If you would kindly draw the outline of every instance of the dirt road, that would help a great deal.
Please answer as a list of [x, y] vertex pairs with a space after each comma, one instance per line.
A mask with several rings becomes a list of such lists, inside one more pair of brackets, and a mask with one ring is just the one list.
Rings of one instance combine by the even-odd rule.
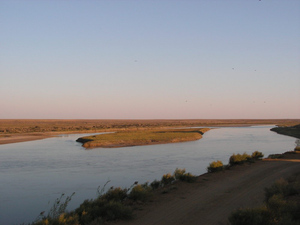
[[113, 224], [148, 225], [177, 225], [181, 224], [192, 225], [220, 225], [229, 224], [227, 218], [233, 210], [243, 207], [253, 207], [261, 205], [264, 199], [264, 188], [271, 185], [280, 178], [286, 178], [295, 173], [300, 171], [300, 162], [299, 158], [300, 154], [292, 155], [293, 161], [262, 161], [247, 165], [237, 166], [227, 171], [211, 174], [205, 174], [199, 177], [196, 184], [181, 183], [177, 184], [167, 194], [158, 193], [154, 198], [153, 202], [148, 203], [139, 207], [135, 214], [135, 219], [130, 221], [121, 221]]

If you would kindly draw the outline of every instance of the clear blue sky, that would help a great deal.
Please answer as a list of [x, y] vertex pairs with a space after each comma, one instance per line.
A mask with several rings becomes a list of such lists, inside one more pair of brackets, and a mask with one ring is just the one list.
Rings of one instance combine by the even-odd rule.
[[164, 0], [131, 1], [127, 0], [76, 1], [1, 0], [0, 7], [0, 119], [16, 118], [101, 119], [227, 119], [300, 118], [300, 0], [192, 0], [188, 1]]

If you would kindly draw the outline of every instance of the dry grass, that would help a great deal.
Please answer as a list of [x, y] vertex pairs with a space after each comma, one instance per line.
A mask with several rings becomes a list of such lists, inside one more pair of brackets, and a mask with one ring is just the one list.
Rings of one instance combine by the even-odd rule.
[[300, 124], [293, 126], [282, 126], [270, 129], [272, 130], [270, 131], [273, 131], [279, 134], [281, 134], [294, 137], [296, 138], [300, 138]]
[[132, 131], [127, 131], [105, 134], [84, 137], [77, 140], [79, 142], [84, 143], [83, 146], [87, 148], [100, 147], [123, 147], [128, 146], [147, 145], [169, 143], [173, 143], [180, 142], [197, 140], [201, 138], [203, 133], [209, 130], [208, 128], [204, 128], [200, 129], [166, 129], [154, 130]]
[[288, 120], [218, 120], [206, 120], [202, 119], [186, 120], [36, 120], [14, 119], [0, 119], [0, 136], [5, 134], [47, 132], [89, 132], [113, 130], [125, 130], [150, 129], [166, 127], [184, 127], [207, 126], [239, 126], [250, 125], [269, 124], [286, 125], [292, 126], [300, 123], [300, 119]]

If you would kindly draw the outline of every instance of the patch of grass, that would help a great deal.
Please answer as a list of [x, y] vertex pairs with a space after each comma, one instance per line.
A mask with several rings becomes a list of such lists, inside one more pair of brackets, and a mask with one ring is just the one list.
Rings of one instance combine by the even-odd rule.
[[180, 129], [172, 130], [168, 129], [154, 130], [130, 131], [126, 131], [113, 133], [90, 136], [85, 137], [77, 139], [77, 141], [83, 143], [83, 147], [87, 148], [100, 147], [123, 147], [128, 146], [147, 145], [154, 144], [173, 143], [180, 142], [197, 140], [201, 138], [203, 133], [210, 129], [206, 128], [200, 129]]
[[281, 195], [285, 197], [291, 196], [293, 195], [300, 194], [300, 186], [299, 182], [297, 182], [289, 183], [287, 180], [283, 179], [279, 179], [270, 187], [269, 188], [265, 188], [265, 201], [268, 202], [268, 201], [272, 196], [277, 195]]
[[212, 164], [211, 162], [207, 168], [207, 171], [210, 172], [215, 172], [222, 171], [224, 170], [224, 166], [222, 162], [220, 161], [213, 161]]
[[153, 190], [157, 189], [161, 186], [161, 182], [156, 180], [156, 178], [153, 182], [152, 181], [150, 185]]
[[150, 200], [153, 194], [153, 190], [163, 187], [166, 193], [176, 188], [171, 185], [169, 187], [165, 188], [168, 185], [172, 183], [176, 180], [180, 180], [188, 182], [192, 182], [197, 177], [189, 173], [186, 173], [185, 169], [178, 169], [177, 167], [172, 176], [170, 173], [163, 175], [161, 181], [154, 180], [149, 186], [148, 182], [139, 185], [137, 181], [129, 188], [121, 188], [119, 187], [115, 188], [111, 187], [107, 192], [104, 192], [105, 188], [110, 181], [107, 181], [101, 189], [100, 185], [97, 190], [97, 198], [95, 199], [85, 200], [78, 208], [71, 212], [66, 212], [66, 208], [72, 197], [75, 193], [63, 200], [64, 194], [61, 195], [61, 197], [56, 199], [48, 215], [49, 216], [44, 216], [45, 211], [41, 213], [36, 220], [30, 225], [96, 225], [106, 223], [107, 221], [118, 220], [125, 220], [133, 218], [133, 207], [136, 202], [145, 202]]
[[231, 225], [267, 225], [271, 224], [270, 221], [271, 217], [270, 213], [266, 207], [259, 207], [261, 208], [257, 208], [241, 209], [237, 210], [230, 215], [229, 220]]
[[278, 159], [283, 158], [283, 154], [270, 154], [268, 157], [268, 159]]
[[37, 120], [15, 119], [0, 119], [0, 134], [28, 133], [37, 132], [95, 132], [112, 131], [128, 129], [134, 130], [139, 129], [149, 129], [167, 127], [189, 127], [212, 126], [226, 126], [262, 124], [276, 124], [292, 126], [300, 123], [300, 119], [290, 120], [217, 120], [210, 120], [206, 119], [200, 120], [134, 120], [66, 120], [59, 120], [55, 119], [49, 120], [41, 119]]
[[108, 201], [100, 197], [94, 200], [85, 200], [75, 211], [75, 212], [79, 217], [79, 222], [83, 225], [88, 224], [96, 220], [101, 220], [103, 221], [121, 219], [131, 219], [132, 217], [132, 211], [131, 207], [125, 205], [121, 202], [112, 201]]
[[139, 184], [133, 187], [128, 196], [129, 199], [136, 201], [140, 201], [144, 202], [150, 199], [153, 194], [153, 190], [147, 183], [142, 185]]
[[120, 202], [124, 201], [127, 197], [127, 195], [128, 189], [123, 189], [119, 187], [115, 188], [110, 188], [106, 193], [101, 196], [101, 198], [105, 199], [107, 201], [111, 201]]
[[274, 225], [293, 225], [300, 224], [300, 204], [299, 200], [300, 188], [300, 174], [296, 174], [287, 180], [281, 179], [277, 181], [270, 187], [265, 189], [265, 203], [262, 207], [249, 209], [240, 209], [234, 212], [230, 215], [229, 220], [232, 225], [255, 225], [259, 224]]
[[169, 172], [168, 174], [164, 174], [161, 179], [161, 185], [164, 186], [168, 185], [174, 182], [175, 180], [175, 176], [170, 174]]
[[229, 163], [231, 166], [236, 165], [242, 164], [248, 161], [248, 163], [251, 159], [251, 156], [246, 153], [242, 153], [244, 154], [234, 154], [230, 157], [229, 162]]
[[67, 207], [72, 198], [75, 194], [75, 192], [71, 194], [73, 195], [68, 196], [64, 199], [65, 195], [64, 193], [58, 198], [56, 199], [51, 207], [47, 216], [45, 215], [45, 211], [41, 212], [39, 216], [37, 217], [35, 222], [32, 224], [37, 225], [47, 225], [56, 224], [61, 225], [59, 224], [66, 225], [70, 225], [79, 224], [78, 221], [78, 216], [73, 213], [67, 213], [66, 210]]
[[264, 156], [265, 155], [261, 153], [263, 152], [256, 151], [252, 153], [251, 158], [256, 159], [262, 159]]
[[176, 168], [176, 169], [173, 174], [173, 176], [174, 176], [176, 180], [184, 181], [185, 182], [192, 183], [196, 181], [197, 177], [198, 176], [193, 175], [190, 173], [186, 173], [186, 171], [187, 170], [183, 169]]

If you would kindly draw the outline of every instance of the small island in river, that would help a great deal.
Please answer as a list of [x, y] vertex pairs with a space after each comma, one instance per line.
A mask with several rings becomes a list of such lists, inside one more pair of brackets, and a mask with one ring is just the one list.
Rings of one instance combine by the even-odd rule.
[[98, 135], [88, 136], [77, 139], [77, 142], [83, 143], [83, 147], [88, 148], [100, 147], [111, 148], [133, 146], [149, 145], [158, 144], [174, 143], [181, 142], [192, 141], [196, 140], [201, 139], [203, 134], [210, 129], [208, 128], [195, 128], [193, 129], [165, 129], [143, 130], [139, 130], [123, 131], [112, 133], [102, 134]]

